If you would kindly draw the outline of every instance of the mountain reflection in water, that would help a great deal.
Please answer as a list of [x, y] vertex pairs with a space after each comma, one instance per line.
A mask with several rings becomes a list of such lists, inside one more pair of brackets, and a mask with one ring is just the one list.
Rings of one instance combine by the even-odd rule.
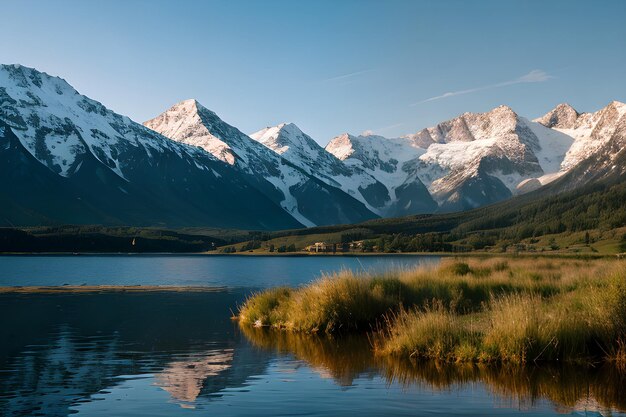
[[468, 366], [446, 366], [432, 362], [420, 364], [373, 357], [366, 340], [360, 337], [324, 338], [238, 326], [230, 320], [230, 311], [248, 295], [247, 289], [206, 292], [103, 293], [91, 294], [0, 294], [0, 416], [66, 416], [73, 414], [96, 416], [181, 415], [191, 413], [226, 415], [267, 415], [301, 413], [313, 415], [353, 415], [356, 409], [360, 415], [421, 415], [467, 411], [476, 414], [509, 414], [521, 408], [542, 415], [580, 410], [618, 413], [626, 409], [625, 376], [610, 368], [541, 367], [527, 368]]
[[0, 295], [0, 313], [2, 329], [2, 342], [0, 346], [0, 415], [49, 416], [67, 416], [74, 405], [91, 401], [90, 397], [97, 393], [101, 394], [135, 376], [151, 375], [154, 385], [169, 393], [172, 400], [188, 408], [199, 396], [210, 398], [226, 388], [242, 386], [250, 375], [263, 373], [269, 355], [246, 344], [229, 318], [228, 310], [243, 298], [243, 292], [220, 291], [197, 293], [154, 293], [44, 294]]

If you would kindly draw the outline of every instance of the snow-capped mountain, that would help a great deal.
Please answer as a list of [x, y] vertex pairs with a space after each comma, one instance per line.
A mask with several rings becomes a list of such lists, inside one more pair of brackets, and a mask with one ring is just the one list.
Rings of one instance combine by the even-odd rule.
[[549, 181], [546, 175], [559, 170], [560, 164], [573, 141], [570, 137], [518, 116], [513, 110], [505, 106], [501, 106], [491, 111], [481, 114], [469, 113], [401, 138], [389, 139], [373, 135], [356, 137], [345, 134], [331, 140], [326, 149], [347, 164], [356, 164], [361, 166], [395, 193], [410, 183], [424, 194], [430, 194], [438, 204], [440, 211], [464, 210], [492, 203], [509, 197], [519, 191], [517, 187], [524, 180]]
[[575, 140], [563, 160], [561, 167], [561, 171], [567, 171], [595, 153], [610, 140], [621, 119], [626, 113], [626, 104], [614, 101], [604, 108], [594, 113], [578, 113], [574, 108], [567, 104], [560, 104], [545, 115], [534, 121], [571, 137]]
[[[532, 121], [518, 115], [508, 106], [500, 106], [486, 113], [465, 113], [457, 117], [413, 134], [391, 139], [371, 134], [357, 136], [343, 134], [332, 139], [323, 151], [315, 141], [291, 123], [263, 129], [250, 136], [256, 140], [288, 159], [312, 175], [349, 193], [365, 203], [374, 212], [384, 217], [421, 213], [465, 210], [489, 204], [537, 189], [561, 177], [592, 155], [596, 155], [612, 136], [616, 125], [626, 109], [621, 103], [614, 102], [601, 111], [591, 114], [580, 114], [569, 105], [560, 105], [542, 118]], [[362, 185], [376, 184], [375, 194]], [[605, 155], [606, 163], [611, 159]]]
[[299, 222], [306, 226], [359, 222], [378, 217], [361, 202], [336, 187], [320, 180], [292, 162], [223, 121], [213, 112], [207, 109], [194, 100], [187, 100], [173, 106], [162, 114], [144, 123], [145, 126], [174, 140], [203, 150], [235, 168], [249, 175], [255, 187], [265, 194]]
[[346, 133], [332, 139], [324, 149], [349, 166], [364, 171], [376, 179], [385, 186], [390, 199], [385, 201], [383, 213], [388, 217], [422, 213], [431, 213], [437, 209], [437, 205], [420, 179], [416, 174], [410, 163], [426, 151], [413, 141], [403, 138], [389, 139], [376, 135], [364, 135], [354, 136]]
[[390, 139], [375, 135], [339, 135], [324, 148], [292, 123], [265, 128], [248, 136], [193, 100], [182, 101], [143, 126], [78, 93], [64, 80], [18, 65], [1, 65], [0, 76], [0, 225], [16, 225], [84, 223], [180, 226], [207, 226], [258, 229], [271, 229], [358, 222], [373, 218], [470, 209], [541, 188], [550, 193], [575, 188], [595, 181], [613, 178], [626, 171], [626, 104], [615, 101], [595, 113], [581, 113], [562, 103], [545, 115], [531, 122], [504, 105], [485, 113], [467, 113], [410, 135]]
[[89, 223], [151, 225], [198, 225], [263, 229], [295, 227], [301, 225], [249, 183], [246, 178], [209, 154], [194, 147], [175, 142], [107, 109], [103, 105], [80, 94], [64, 80], [18, 65], [1, 65], [0, 70], [0, 156], [3, 162], [0, 166], [0, 224], [8, 225], [49, 224], [53, 223], [80, 224]]
[[613, 101], [599, 111], [592, 113], [580, 113], [568, 104], [561, 104], [535, 121], [554, 130], [572, 137], [574, 141], [562, 161], [558, 175], [564, 177], [554, 187], [559, 190], [572, 189], [599, 179], [626, 172], [625, 160], [624, 155], [626, 151], [626, 104], [617, 101]]
[[277, 126], [265, 128], [250, 135], [250, 137], [283, 157], [309, 174], [332, 186], [336, 187], [365, 204], [373, 212], [384, 217], [387, 213], [387, 207], [391, 201], [388, 189], [376, 178], [357, 165], [346, 164], [331, 153], [322, 148], [317, 142], [303, 132], [294, 124], [283, 124]]
[[542, 185], [550, 181], [550, 174], [558, 171], [562, 160], [574, 139], [519, 116], [508, 106], [500, 106], [486, 113], [466, 113], [456, 118], [419, 132], [415, 135], [433, 141], [416, 164], [418, 174], [443, 210], [462, 210], [480, 206], [498, 201], [530, 188], [529, 180]]

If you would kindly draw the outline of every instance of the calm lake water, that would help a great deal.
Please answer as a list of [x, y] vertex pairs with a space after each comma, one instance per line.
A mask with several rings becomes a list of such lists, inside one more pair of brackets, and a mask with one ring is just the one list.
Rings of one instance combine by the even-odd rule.
[[[283, 284], [300, 284], [334, 268], [384, 268], [386, 261], [396, 266], [437, 261], [433, 258], [363, 258], [359, 264], [354, 258], [305, 258], [169, 257], [22, 257], [0, 258], [0, 276], [4, 285], [100, 284], [104, 283], [216, 285], [229, 288], [202, 292], [171, 292], [68, 294], [0, 294], [0, 416], [66, 416], [72, 414], [91, 416], [250, 416], [325, 415], [340, 416], [487, 415], [626, 415], [626, 376], [610, 368], [535, 367], [526, 369], [424, 364], [374, 359], [365, 340], [356, 338], [328, 339], [242, 328], [230, 320], [230, 311], [255, 288]], [[228, 267], [236, 272], [229, 278]]]
[[95, 256], [0, 256], [0, 286], [67, 285], [165, 285], [263, 288], [282, 285], [299, 285], [310, 281], [325, 273], [347, 269], [358, 271], [380, 271], [390, 268], [408, 268], [420, 265], [437, 263], [440, 257], [433, 256], [277, 256], [159, 255]]

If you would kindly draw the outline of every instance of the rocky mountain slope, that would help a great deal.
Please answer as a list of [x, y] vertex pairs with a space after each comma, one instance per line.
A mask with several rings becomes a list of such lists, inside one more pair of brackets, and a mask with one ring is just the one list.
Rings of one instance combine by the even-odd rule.
[[1, 65], [0, 70], [0, 208], [0, 223], [5, 226], [43, 224], [83, 224], [87, 223], [173, 226], [194, 225], [264, 229], [297, 227], [301, 224], [290, 216], [263, 193], [251, 185], [247, 178], [204, 151], [172, 141], [128, 119], [105, 108], [102, 104], [81, 95], [63, 80], [19, 65]]
[[324, 149], [354, 169], [362, 170], [378, 180], [384, 185], [390, 198], [385, 203], [383, 210], [385, 217], [392, 217], [412, 214], [431, 213], [437, 209], [437, 205], [424, 185], [409, 163], [426, 151], [411, 142], [404, 139], [389, 139], [376, 135], [364, 135], [354, 136], [346, 133], [332, 139]]
[[573, 141], [570, 137], [551, 130], [517, 115], [512, 109], [506, 106], [501, 106], [489, 112], [481, 114], [467, 113], [431, 128], [420, 131], [415, 135], [430, 138], [432, 142], [416, 164], [416, 169], [443, 211], [452, 211], [468, 209], [493, 203], [504, 199], [524, 190], [522, 186], [529, 188], [528, 180], [534, 180], [542, 185], [550, 181], [548, 175], [559, 170], [560, 164]]
[[624, 163], [626, 150], [626, 104], [614, 101], [602, 109], [593, 113], [579, 113], [568, 104], [562, 104], [535, 121], [554, 130], [568, 135], [573, 138], [574, 142], [567, 152], [561, 164], [558, 175], [564, 177], [556, 183], [554, 189], [559, 191], [575, 189], [589, 183], [606, 178], [618, 176], [626, 172], [626, 167]]
[[143, 126], [78, 93], [64, 80], [18, 65], [1, 65], [0, 72], [0, 225], [73, 224], [97, 223], [111, 225], [207, 226], [266, 230], [361, 222], [369, 219], [472, 209], [539, 189], [552, 193], [575, 189], [595, 181], [619, 176], [625, 171], [626, 104], [615, 101], [595, 113], [581, 113], [565, 103], [559, 105], [545, 115], [531, 122], [504, 105], [485, 113], [468, 113], [400, 138], [387, 138], [376, 135], [338, 135], [323, 148], [293, 123], [267, 127], [248, 136], [194, 100], [181, 101]]
[[280, 155], [223, 121], [213, 112], [201, 105], [195, 100], [187, 100], [173, 106], [157, 117], [144, 123], [149, 128], [175, 141], [196, 147], [219, 159], [236, 170], [248, 174], [254, 186], [266, 195], [299, 222], [306, 226], [358, 222], [377, 217], [361, 202], [334, 186], [329, 185]]
[[[466, 113], [456, 118], [401, 138], [388, 139], [377, 136], [359, 136], [342, 135], [332, 140], [325, 149], [347, 163], [360, 166], [393, 190], [411, 181], [437, 202], [439, 211], [453, 211], [469, 209], [499, 201], [519, 192], [518, 187], [523, 180], [534, 179], [547, 182], [545, 175], [558, 171], [561, 162], [573, 141], [570, 137], [518, 116], [513, 110], [504, 105], [484, 114]], [[421, 202], [428, 201], [422, 196]]]
[[362, 202], [371, 211], [381, 216], [388, 216], [388, 206], [393, 202], [389, 191], [381, 181], [373, 175], [365, 171], [362, 167], [345, 163], [323, 148], [309, 136], [304, 133], [294, 124], [282, 124], [277, 126], [265, 128], [250, 135], [251, 138], [259, 142], [299, 167], [327, 184], [338, 188]]
[[[614, 138], [626, 106], [618, 102], [614, 102], [598, 112], [580, 114], [569, 105], [562, 104], [541, 118], [532, 121], [520, 116], [507, 106], [500, 106], [486, 113], [466, 113], [437, 125], [400, 138], [386, 138], [373, 134], [356, 136], [345, 133], [332, 139], [323, 151], [317, 143], [292, 124], [283, 124], [256, 132], [251, 137], [297, 164], [308, 172], [354, 195], [362, 201], [374, 212], [384, 217], [392, 217], [412, 214], [466, 210], [490, 204], [543, 187], [582, 165], [592, 165], [577, 185], [572, 182], [573, 175], [560, 187], [570, 189], [587, 182], [583, 178], [596, 178], [605, 167], [609, 167], [619, 149], [618, 140]], [[363, 184], [374, 184], [369, 191]], [[345, 173], [347, 168], [351, 172], [348, 177]], [[337, 164], [337, 160], [343, 162], [343, 167]], [[328, 153], [336, 158], [329, 160]]]

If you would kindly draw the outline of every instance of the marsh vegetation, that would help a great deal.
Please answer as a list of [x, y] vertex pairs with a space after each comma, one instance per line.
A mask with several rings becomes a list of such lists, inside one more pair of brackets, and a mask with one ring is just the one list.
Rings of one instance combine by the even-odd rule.
[[613, 362], [618, 369], [626, 367], [626, 264], [616, 260], [548, 259], [544, 258], [449, 259], [434, 267], [391, 271], [384, 274], [344, 272], [326, 276], [299, 288], [274, 288], [252, 295], [240, 309], [238, 317], [242, 326], [270, 327], [277, 330], [307, 333], [346, 334], [367, 333], [370, 346], [377, 356], [457, 362], [491, 363], [570, 362], [583, 363]]

